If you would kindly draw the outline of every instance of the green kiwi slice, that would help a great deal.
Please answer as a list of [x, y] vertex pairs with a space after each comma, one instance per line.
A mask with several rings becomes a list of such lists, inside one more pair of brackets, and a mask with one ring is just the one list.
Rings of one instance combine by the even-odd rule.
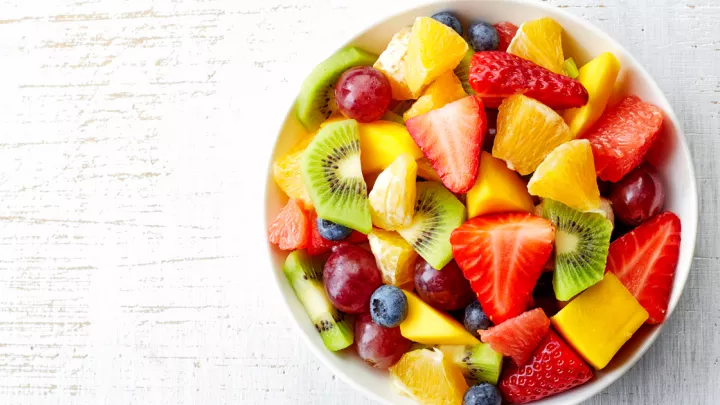
[[466, 219], [466, 213], [465, 206], [449, 191], [442, 184], [435, 182], [418, 182], [416, 195], [415, 212], [412, 222], [408, 227], [398, 230], [399, 234], [435, 269], [441, 269], [452, 260], [452, 247], [450, 243], [450, 236], [453, 230], [459, 227]]
[[334, 94], [334, 86], [339, 77], [348, 69], [359, 66], [372, 66], [379, 56], [367, 52], [355, 47], [348, 47], [339, 51], [316, 66], [303, 83], [297, 99], [296, 112], [299, 120], [308, 131], [314, 131], [337, 110]]
[[457, 365], [462, 370], [463, 374], [470, 385], [474, 385], [486, 382], [495, 385], [498, 381], [502, 369], [503, 355], [494, 351], [488, 344], [481, 343], [476, 345], [440, 345], [438, 347], [450, 361]]
[[319, 217], [367, 234], [372, 230], [372, 225], [367, 194], [367, 188], [361, 168], [359, 131], [358, 122], [350, 119], [327, 124], [319, 131], [301, 157], [301, 176]]
[[590, 212], [580, 212], [556, 201], [545, 199], [542, 205], [542, 216], [552, 222], [556, 228], [555, 245], [555, 263], [553, 279], [553, 285], [556, 297], [559, 301], [566, 301], [603, 279], [613, 225], [603, 214]]
[[469, 46], [465, 56], [454, 70], [455, 75], [458, 77], [465, 91], [468, 95], [472, 95], [476, 94], [473, 88], [469, 85], [470, 62], [475, 52], [474, 51], [471, 46]]
[[298, 298], [301, 302], [328, 350], [337, 351], [352, 345], [354, 338], [353, 328], [349, 321], [345, 319], [344, 314], [335, 309], [327, 297], [322, 280], [323, 264], [318, 257], [312, 257], [302, 250], [296, 250], [289, 254], [283, 267], [283, 271]]

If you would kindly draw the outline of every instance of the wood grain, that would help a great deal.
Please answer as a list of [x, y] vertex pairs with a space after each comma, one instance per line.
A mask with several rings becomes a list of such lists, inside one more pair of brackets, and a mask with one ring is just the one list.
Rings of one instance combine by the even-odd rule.
[[[373, 10], [402, 9], [413, 1], [257, 0], [61, 0], [46, 2], [0, 1], [0, 311], [0, 404], [113, 404], [372, 404], [322, 367], [295, 334], [271, 286], [263, 256], [264, 242], [258, 236], [266, 160], [278, 121], [278, 103], [297, 91], [300, 81], [329, 45], [376, 19]], [[720, 278], [719, 212], [720, 154], [720, 7], [716, 0], [548, 0], [553, 4], [595, 22], [627, 47], [648, 68], [666, 94], [685, 127], [695, 161], [701, 197], [701, 223], [694, 267], [681, 303], [658, 342], [626, 377], [587, 403], [591, 405], [648, 404], [716, 404], [720, 395]]]

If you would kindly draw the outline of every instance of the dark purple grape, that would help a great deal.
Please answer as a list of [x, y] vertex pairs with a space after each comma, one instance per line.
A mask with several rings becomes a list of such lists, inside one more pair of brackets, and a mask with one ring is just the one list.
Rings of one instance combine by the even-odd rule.
[[368, 66], [350, 68], [342, 74], [335, 87], [335, 100], [339, 110], [347, 117], [364, 123], [378, 120], [383, 116], [389, 105], [392, 97], [392, 91], [388, 79], [378, 70]]
[[344, 312], [356, 314], [368, 311], [370, 298], [374, 291], [382, 285], [382, 277], [372, 253], [358, 246], [343, 244], [335, 248], [325, 264], [323, 274], [323, 279], [326, 291], [330, 300], [335, 307]]
[[636, 226], [653, 216], [661, 212], [665, 198], [665, 190], [660, 176], [654, 168], [648, 164], [644, 163], [630, 172], [611, 188], [610, 198], [616, 218], [627, 225]]
[[401, 335], [400, 327], [386, 328], [376, 324], [372, 320], [370, 315], [366, 313], [359, 316], [355, 324], [355, 338], [357, 351], [360, 357], [368, 364], [376, 368], [382, 369], [386, 369], [393, 365], [401, 358], [403, 354], [410, 350], [412, 342]]
[[415, 263], [414, 278], [414, 282], [416, 290], [420, 297], [427, 303], [436, 308], [448, 311], [456, 310], [464, 308], [476, 298], [474, 293], [471, 288], [469, 283], [464, 277], [461, 270], [453, 260], [441, 270], [437, 270], [420, 257]]

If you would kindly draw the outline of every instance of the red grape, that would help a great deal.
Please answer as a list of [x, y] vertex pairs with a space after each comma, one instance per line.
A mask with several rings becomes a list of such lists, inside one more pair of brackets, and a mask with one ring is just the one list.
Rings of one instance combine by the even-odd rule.
[[456, 310], [464, 308], [475, 299], [475, 295], [471, 288], [469, 283], [464, 277], [461, 270], [453, 260], [441, 270], [436, 270], [424, 260], [420, 258], [415, 262], [414, 279], [415, 287], [422, 300], [434, 307], [444, 310]]
[[358, 246], [345, 244], [336, 247], [324, 266], [323, 277], [325, 288], [330, 300], [335, 307], [344, 312], [353, 314], [368, 312], [370, 298], [374, 291], [382, 285], [382, 277], [372, 253]]
[[368, 364], [376, 368], [385, 369], [393, 365], [401, 358], [403, 354], [410, 350], [412, 342], [401, 335], [400, 327], [386, 328], [378, 325], [373, 322], [370, 315], [366, 313], [359, 316], [355, 324], [355, 338], [357, 351], [360, 357]]
[[354, 119], [360, 122], [370, 122], [378, 120], [383, 116], [389, 105], [392, 97], [392, 90], [388, 80], [379, 70], [366, 66], [352, 68], [344, 72], [338, 81], [335, 88], [335, 100], [339, 109], [346, 117]]
[[610, 196], [615, 216], [622, 222], [628, 225], [636, 226], [660, 212], [664, 206], [665, 192], [661, 177], [654, 168], [648, 164], [644, 163], [630, 172], [617, 183], [612, 185]]

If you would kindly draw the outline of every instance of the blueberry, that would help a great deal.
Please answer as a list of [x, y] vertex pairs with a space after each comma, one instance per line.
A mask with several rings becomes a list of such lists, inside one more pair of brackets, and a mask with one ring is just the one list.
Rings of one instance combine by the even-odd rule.
[[455, 14], [448, 11], [444, 11], [434, 14], [431, 18], [445, 25], [450, 27], [460, 35], [463, 36], [463, 29], [461, 24], [459, 20]]
[[408, 307], [407, 299], [403, 292], [397, 287], [389, 285], [383, 285], [376, 290], [372, 295], [370, 301], [370, 314], [373, 321], [379, 325], [388, 328], [399, 326], [402, 321], [407, 317]]
[[470, 25], [468, 35], [470, 44], [476, 52], [496, 50], [499, 45], [499, 36], [495, 28], [490, 24], [480, 21], [482, 22], [476, 22]]
[[463, 405], [501, 405], [502, 401], [502, 398], [497, 388], [489, 383], [483, 383], [470, 387], [465, 393], [463, 399]]
[[492, 325], [490, 320], [483, 310], [479, 302], [475, 301], [466, 307], [464, 317], [464, 325], [467, 331], [479, 338], [478, 330], [482, 329], [483, 330], [488, 329]]
[[342, 240], [350, 236], [352, 229], [346, 227], [327, 220], [322, 219], [318, 217], [316, 222], [318, 230], [321, 236], [326, 239], [332, 241], [337, 241]]

